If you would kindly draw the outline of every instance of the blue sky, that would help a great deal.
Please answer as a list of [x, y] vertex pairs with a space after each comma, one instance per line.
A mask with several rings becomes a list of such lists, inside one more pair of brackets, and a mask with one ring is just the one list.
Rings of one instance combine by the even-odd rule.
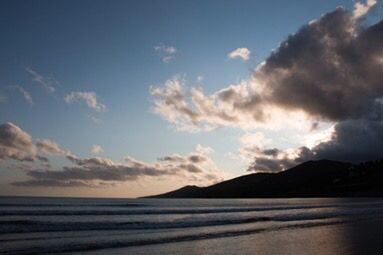
[[[35, 139], [47, 138], [80, 157], [90, 157], [90, 147], [95, 144], [100, 145], [104, 151], [100, 156], [119, 162], [127, 155], [146, 162], [154, 162], [159, 158], [173, 153], [188, 154], [199, 144], [214, 149], [210, 155], [218, 167], [226, 172], [227, 178], [245, 174], [248, 162], [235, 156], [241, 146], [240, 137], [249, 132], [256, 132], [233, 127], [222, 127], [210, 132], [195, 132], [179, 131], [165, 120], [153, 112], [153, 99], [150, 93], [150, 86], [161, 86], [175, 75], [183, 77], [187, 86], [202, 86], [205, 94], [211, 94], [230, 85], [249, 79], [256, 66], [268, 57], [273, 49], [302, 26], [341, 5], [352, 11], [355, 2], [350, 0], [338, 1], [141, 1], [16, 1], [0, 2], [0, 30], [2, 35], [0, 51], [0, 95], [4, 102], [0, 103], [0, 123], [12, 122]], [[290, 131], [262, 130], [270, 145], [285, 148], [300, 146], [301, 141], [286, 138]], [[63, 98], [72, 92], [95, 92], [98, 103], [106, 105], [106, 111], [99, 112], [89, 107], [80, 99], [68, 103]], [[251, 52], [249, 60], [227, 58], [229, 53], [238, 48], [248, 48]], [[1, 180], [12, 181], [25, 178], [22, 172], [15, 173], [5, 168], [0, 174]], [[31, 70], [45, 79], [56, 89], [51, 93], [39, 82], [33, 80], [33, 75], [27, 70]], [[173, 47], [176, 51], [166, 63], [163, 58], [167, 53], [156, 50], [155, 46], [164, 47]], [[381, 5], [371, 12], [369, 19], [378, 20], [381, 14]], [[30, 94], [33, 103], [27, 102], [20, 92], [19, 86]], [[53, 162], [58, 165], [64, 164], [61, 159], [54, 158]], [[163, 185], [162, 191], [178, 185]], [[324, 122], [323, 130], [331, 126], [331, 122]], [[9, 188], [4, 194], [15, 192], [16, 188]], [[144, 188], [140, 194], [151, 193]], [[126, 194], [117, 192], [120, 197]], [[84, 194], [80, 192], [71, 195]]]

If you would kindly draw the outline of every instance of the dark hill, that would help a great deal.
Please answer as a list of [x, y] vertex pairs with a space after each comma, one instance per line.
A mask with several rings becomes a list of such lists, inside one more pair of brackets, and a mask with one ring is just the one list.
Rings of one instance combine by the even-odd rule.
[[265, 197], [309, 197], [354, 196], [383, 196], [383, 161], [372, 161], [358, 165], [342, 162], [326, 160], [306, 162], [284, 171], [275, 173], [256, 173], [242, 176], [213, 185], [207, 187], [187, 186], [177, 190], [150, 197], [154, 198], [242, 198]]

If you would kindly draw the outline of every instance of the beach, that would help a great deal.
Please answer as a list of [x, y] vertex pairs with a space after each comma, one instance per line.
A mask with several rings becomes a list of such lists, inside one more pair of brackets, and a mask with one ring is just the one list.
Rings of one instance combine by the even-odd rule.
[[276, 231], [264, 232], [255, 234], [251, 234], [195, 241], [189, 241], [156, 245], [150, 245], [142, 247], [137, 247], [103, 250], [96, 252], [91, 252], [88, 254], [135, 254], [139, 255], [148, 254], [264, 254], [266, 255], [279, 254], [293, 255], [298, 254], [343, 254], [382, 254], [382, 248], [383, 236], [381, 230], [383, 226], [383, 220], [371, 220], [366, 221], [350, 222], [342, 224], [329, 225]]

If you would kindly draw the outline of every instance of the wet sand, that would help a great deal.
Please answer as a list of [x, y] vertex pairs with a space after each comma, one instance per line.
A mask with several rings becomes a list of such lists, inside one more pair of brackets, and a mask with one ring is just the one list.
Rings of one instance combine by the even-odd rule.
[[312, 255], [335, 254], [343, 255], [344, 254], [360, 255], [371, 254], [383, 254], [383, 219], [364, 219], [359, 221], [318, 226], [274, 231], [269, 231], [253, 234], [194, 241], [187, 241], [155, 245], [140, 246], [127, 248], [112, 249], [93, 251], [92, 254], [134, 254], [138, 255], [149, 254], [256, 254], [262, 254], [269, 255], [282, 254], [287, 255], [308, 254]]

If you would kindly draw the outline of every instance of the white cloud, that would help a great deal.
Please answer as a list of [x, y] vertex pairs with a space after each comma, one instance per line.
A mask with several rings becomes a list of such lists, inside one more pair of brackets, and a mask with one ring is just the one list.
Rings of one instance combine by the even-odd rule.
[[53, 93], [56, 89], [55, 87], [59, 85], [58, 81], [55, 78], [47, 76], [44, 76], [40, 74], [31, 68], [29, 67], [28, 66], [25, 70], [32, 76], [32, 80], [34, 81], [43, 87], [50, 92]]
[[178, 50], [173, 46], [168, 46], [160, 44], [160, 45], [155, 46], [154, 49], [160, 56], [162, 60], [164, 63], [168, 63], [172, 61], [175, 57], [178, 52]]
[[259, 82], [253, 79], [241, 81], [239, 84], [229, 86], [210, 95], [205, 95], [202, 89], [197, 87], [187, 88], [185, 85], [186, 81], [182, 76], [176, 75], [166, 81], [163, 86], [151, 86], [150, 92], [154, 100], [153, 111], [172, 124], [179, 130], [193, 132], [206, 131], [210, 131], [222, 126], [231, 127], [238, 127], [245, 130], [250, 130], [258, 128], [264, 128], [277, 129], [281, 128], [292, 127], [300, 129], [310, 124], [304, 121], [308, 118], [303, 112], [299, 111], [285, 110], [273, 105], [268, 105], [262, 101], [260, 96], [259, 91], [263, 89]]
[[95, 144], [96, 145], [92, 145], [91, 149], [90, 147], [90, 152], [93, 154], [99, 154], [104, 152], [103, 148], [99, 145]]
[[248, 61], [250, 59], [250, 55], [251, 53], [249, 49], [245, 48], [238, 48], [234, 50], [231, 52], [227, 54], [228, 58], [233, 59], [239, 58], [243, 60], [244, 61]]
[[46, 155], [60, 155], [65, 156], [70, 154], [70, 152], [63, 149], [55, 142], [51, 140], [47, 139], [37, 139], [36, 143], [35, 144], [39, 152], [40, 153]]
[[321, 143], [323, 143], [327, 142], [331, 140], [335, 131], [335, 124], [331, 125], [327, 128], [323, 129], [319, 129], [319, 128], [310, 133], [303, 136], [302, 136], [305, 146], [306, 146], [310, 149], [312, 149]]
[[98, 125], [99, 125], [103, 124], [103, 120], [94, 116], [88, 116], [92, 122], [93, 122]]
[[249, 161], [253, 159], [254, 155], [265, 148], [265, 146], [271, 144], [272, 140], [265, 137], [265, 135], [261, 132], [259, 132], [251, 133], [248, 132], [239, 137], [239, 141], [241, 144], [241, 146], [239, 150], [239, 156], [246, 161]]
[[245, 145], [250, 145], [252, 144], [257, 145], [261, 147], [264, 147], [265, 144], [269, 144], [271, 142], [270, 139], [266, 139], [263, 133], [259, 132], [255, 132], [257, 133], [247, 133], [243, 134], [240, 138], [240, 142]]
[[14, 86], [19, 92], [27, 102], [31, 105], [33, 105], [33, 101], [32, 97], [28, 91], [26, 91], [23, 87], [16, 85], [18, 86]]
[[64, 98], [65, 102], [68, 103], [68, 104], [78, 100], [82, 100], [86, 103], [88, 107], [99, 112], [102, 112], [106, 110], [107, 109], [105, 105], [97, 101], [97, 96], [95, 92], [70, 92], [72, 93], [66, 95]]
[[198, 144], [196, 147], [195, 151], [200, 154], [205, 155], [207, 155], [214, 152], [214, 151], [211, 147], [205, 146], [201, 146], [203, 145]]
[[366, 15], [370, 10], [372, 8], [377, 4], [377, 0], [367, 0], [365, 4], [364, 4], [360, 2], [356, 2], [354, 6], [353, 16], [357, 19]]

